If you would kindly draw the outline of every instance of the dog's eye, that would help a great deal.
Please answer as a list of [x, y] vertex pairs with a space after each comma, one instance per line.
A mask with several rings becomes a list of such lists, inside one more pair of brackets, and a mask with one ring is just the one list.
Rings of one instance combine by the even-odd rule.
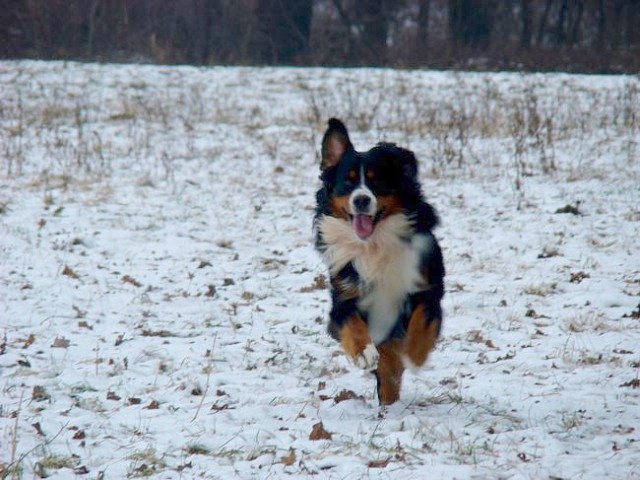
[[347, 178], [348, 181], [354, 183], [356, 182], [358, 178], [358, 174], [356, 170], [355, 169], [351, 169], [348, 173]]
[[367, 180], [372, 181], [374, 181], [376, 176], [375, 172], [373, 169], [369, 168], [366, 172], [366, 176]]

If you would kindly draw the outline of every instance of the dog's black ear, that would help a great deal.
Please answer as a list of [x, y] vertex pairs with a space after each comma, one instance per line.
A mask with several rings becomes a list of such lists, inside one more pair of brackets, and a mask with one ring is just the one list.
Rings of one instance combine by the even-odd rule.
[[322, 159], [320, 168], [323, 171], [338, 164], [344, 153], [348, 150], [353, 148], [345, 125], [339, 120], [335, 118], [331, 118], [328, 123], [328, 128], [323, 136], [322, 145]]
[[413, 152], [409, 150], [405, 149], [399, 148], [400, 153], [399, 160], [402, 168], [403, 176], [405, 180], [413, 183], [417, 181], [418, 171], [418, 165], [417, 160]]
[[387, 165], [394, 168], [394, 172], [400, 172], [403, 188], [409, 187], [417, 182], [418, 174], [418, 163], [414, 153], [410, 150], [399, 147], [395, 144], [391, 143], [379, 143], [378, 147], [382, 148], [385, 153], [383, 160]]

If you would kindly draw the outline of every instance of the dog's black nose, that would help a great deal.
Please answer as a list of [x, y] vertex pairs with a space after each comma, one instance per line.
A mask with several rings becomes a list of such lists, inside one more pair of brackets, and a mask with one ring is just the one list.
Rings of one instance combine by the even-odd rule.
[[366, 195], [357, 195], [353, 200], [353, 205], [357, 212], [367, 213], [369, 211], [371, 203], [371, 198]]

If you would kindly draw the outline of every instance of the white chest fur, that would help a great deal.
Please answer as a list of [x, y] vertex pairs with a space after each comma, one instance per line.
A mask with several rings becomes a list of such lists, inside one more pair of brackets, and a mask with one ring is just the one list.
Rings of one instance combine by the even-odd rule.
[[421, 255], [429, 248], [430, 237], [423, 235], [411, 235], [413, 229], [410, 220], [402, 213], [384, 219], [376, 228], [372, 236], [366, 241], [359, 240], [350, 225], [346, 221], [330, 217], [324, 217], [318, 226], [327, 245], [324, 255], [332, 274], [338, 273], [347, 263], [352, 262], [361, 279], [361, 296], [357, 307], [368, 316], [368, 330], [373, 342], [377, 344], [385, 340], [393, 327], [403, 306], [406, 295], [418, 291], [423, 281], [420, 272]]

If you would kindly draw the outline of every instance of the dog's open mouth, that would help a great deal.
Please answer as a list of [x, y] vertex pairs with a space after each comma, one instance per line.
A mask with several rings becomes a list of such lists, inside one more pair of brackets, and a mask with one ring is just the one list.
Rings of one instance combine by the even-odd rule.
[[374, 218], [371, 216], [363, 214], [357, 214], [352, 216], [352, 223], [354, 230], [356, 234], [361, 240], [365, 240], [369, 238], [372, 234], [374, 229]]

